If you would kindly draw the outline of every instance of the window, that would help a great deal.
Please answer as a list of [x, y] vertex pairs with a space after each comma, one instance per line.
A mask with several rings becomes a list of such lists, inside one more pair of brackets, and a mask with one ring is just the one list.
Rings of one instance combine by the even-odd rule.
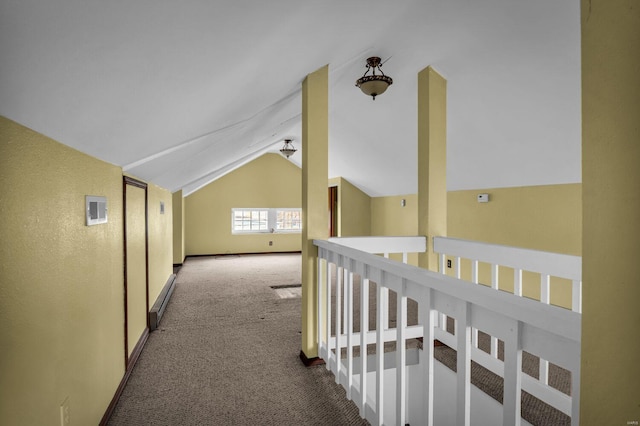
[[233, 232], [264, 232], [268, 230], [268, 210], [246, 209], [233, 209]]
[[277, 210], [277, 214], [276, 229], [279, 231], [301, 231], [301, 213], [300, 209], [290, 209], [288, 210]]
[[297, 208], [275, 208], [270, 209], [266, 208], [234, 208], [232, 211], [232, 233], [236, 234], [249, 233], [287, 232], [292, 233], [300, 233], [302, 228], [301, 213], [301, 209]]

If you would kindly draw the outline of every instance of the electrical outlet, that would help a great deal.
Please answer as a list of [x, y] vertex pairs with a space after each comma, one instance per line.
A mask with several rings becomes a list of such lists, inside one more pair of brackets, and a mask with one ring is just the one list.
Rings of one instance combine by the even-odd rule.
[[65, 399], [60, 407], [60, 425], [63, 426], [70, 426], [70, 416], [69, 397], [65, 398]]
[[451, 259], [447, 259], [447, 268], [451, 268], [452, 267], [452, 263]]
[[269, 241], [269, 246], [273, 246], [273, 241]]

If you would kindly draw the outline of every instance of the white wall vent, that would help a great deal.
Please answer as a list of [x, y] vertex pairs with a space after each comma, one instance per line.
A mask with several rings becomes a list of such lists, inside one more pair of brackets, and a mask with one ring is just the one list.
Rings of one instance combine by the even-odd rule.
[[100, 196], [92, 196], [86, 195], [86, 225], [89, 226], [105, 223], [107, 223], [108, 219], [107, 212], [107, 201], [106, 197]]

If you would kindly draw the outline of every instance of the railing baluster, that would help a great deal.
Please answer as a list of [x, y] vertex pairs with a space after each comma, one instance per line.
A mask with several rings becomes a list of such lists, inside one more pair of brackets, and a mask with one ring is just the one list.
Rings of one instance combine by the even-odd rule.
[[541, 274], [540, 300], [541, 302], [546, 304], [550, 304], [550, 276], [547, 274]]
[[346, 329], [347, 339], [347, 382], [346, 389], [347, 397], [350, 401], [352, 398], [351, 394], [353, 382], [353, 274], [352, 269], [348, 272], [347, 291], [347, 319], [346, 323], [347, 331]]
[[518, 426], [521, 424], [521, 393], [522, 387], [521, 383], [522, 375], [522, 353], [521, 336], [522, 324], [518, 321], [513, 320], [513, 324], [511, 325], [512, 333], [505, 341], [504, 370], [503, 407], [503, 424]]
[[403, 278], [401, 290], [397, 294], [396, 326], [397, 330], [396, 349], [396, 425], [405, 425], [406, 411], [406, 349], [405, 336], [407, 324], [407, 298], [404, 294], [406, 282]]
[[582, 285], [581, 281], [573, 280], [572, 283], [572, 310], [581, 314], [582, 310]]
[[331, 345], [331, 322], [332, 318], [331, 313], [331, 309], [332, 305], [331, 300], [332, 275], [331, 270], [331, 264], [327, 258], [326, 265], [326, 322], [327, 350], [326, 354], [325, 363], [327, 370], [331, 369], [332, 356], [331, 353], [332, 346]]
[[382, 318], [382, 326], [383, 330], [389, 329], [389, 289], [386, 287], [382, 287], [382, 296], [380, 302], [379, 309], [381, 310]]
[[382, 426], [383, 422], [384, 388], [384, 335], [383, 315], [379, 308], [383, 297], [384, 289], [381, 282], [377, 282], [377, 299], [378, 307], [377, 311], [376, 338], [376, 404], [377, 424]]
[[[438, 258], [439, 256], [439, 272], [444, 275], [446, 275], [445, 260], [446, 262], [446, 254], [444, 253], [439, 253]], [[443, 313], [439, 313], [438, 316], [438, 325], [443, 331], [447, 331], [447, 316]]]
[[[550, 304], [550, 276], [547, 274], [541, 274], [541, 302], [546, 304]], [[539, 381], [548, 386], [549, 364], [548, 360], [540, 358], [539, 363]]]
[[520, 269], [516, 268], [515, 270], [514, 268], [514, 295], [521, 296], [522, 296], [522, 269]]
[[317, 277], [317, 311], [318, 315], [317, 324], [317, 335], [318, 357], [322, 358], [324, 357], [323, 350], [323, 333], [322, 324], [324, 319], [323, 316], [323, 304], [324, 300], [323, 295], [323, 287], [324, 283], [322, 273], [322, 259], [319, 253], [323, 251], [320, 248], [316, 263]]
[[348, 317], [347, 319], [348, 312], [348, 300], [347, 296], [348, 288], [348, 279], [349, 271], [347, 266], [347, 260], [344, 260], [345, 266], [343, 269], [343, 277], [342, 286], [343, 294], [342, 299], [343, 305], [342, 310], [343, 314], [342, 329], [342, 334], [346, 336], [347, 330]]
[[[499, 265], [495, 264], [491, 264], [491, 273], [492, 283], [491, 287], [495, 290], [499, 290]], [[490, 351], [491, 355], [496, 358], [500, 357], [499, 356], [498, 351], [498, 340], [495, 336], [491, 336]]]
[[335, 365], [334, 372], [336, 383], [340, 384], [341, 355], [341, 345], [340, 341], [341, 333], [341, 319], [342, 315], [341, 312], [342, 304], [341, 300], [342, 294], [341, 290], [343, 274], [343, 267], [338, 266], [336, 276], [336, 302], [335, 307], [336, 311], [335, 328], [336, 343], [335, 356]]
[[421, 380], [423, 396], [422, 400], [423, 404], [422, 409], [422, 423], [426, 426], [433, 426], [433, 411], [434, 389], [434, 349], [433, 345], [434, 335], [434, 318], [432, 308], [432, 290], [429, 288], [423, 288], [423, 302], [418, 305], [420, 322], [423, 326], [423, 348], [420, 361], [422, 376]]
[[[369, 329], [369, 284], [370, 282], [368, 278], [364, 278], [361, 282], [360, 319], [360, 373], [361, 371], [360, 380], [360, 415], [363, 419], [366, 414], [367, 392], [367, 336]], [[368, 275], [367, 266], [366, 264], [364, 274]]]
[[539, 360], [539, 381], [543, 383], [544, 385], [548, 385], [549, 369], [549, 361], [541, 358]]
[[[478, 271], [479, 264], [478, 260], [471, 260], [471, 282], [475, 284], [479, 284]], [[479, 330], [476, 328], [472, 328], [472, 343], [475, 348], [478, 348], [478, 342]]]
[[472, 267], [471, 274], [471, 282], [477, 284], [479, 283], [479, 277], [478, 279], [479, 273], [478, 274], [479, 265], [479, 261], [477, 260], [472, 260], [471, 263]]
[[571, 426], [579, 426], [580, 402], [580, 378], [579, 369], [580, 367], [579, 362], [571, 370]]
[[497, 264], [492, 264], [491, 267], [491, 280], [492, 278], [491, 286], [493, 289], [498, 290], [499, 288], [499, 265]]
[[471, 311], [471, 305], [468, 301], [463, 303], [459, 310], [458, 317], [456, 321], [457, 329], [456, 337], [457, 341], [457, 395], [456, 424], [464, 426], [470, 426], [470, 391], [471, 383], [470, 379], [471, 369], [470, 333]]

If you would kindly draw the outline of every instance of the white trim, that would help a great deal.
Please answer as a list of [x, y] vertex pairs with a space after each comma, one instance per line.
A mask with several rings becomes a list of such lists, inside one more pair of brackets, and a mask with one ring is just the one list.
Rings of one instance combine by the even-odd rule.
[[533, 250], [459, 239], [444, 237], [434, 237], [434, 252], [470, 259], [533, 272], [544, 273], [549, 275], [577, 281], [581, 281], [582, 263], [582, 258], [577, 256]]
[[329, 238], [327, 241], [370, 253], [380, 254], [387, 253], [418, 253], [427, 252], [426, 237], [422, 236], [374, 236], [370, 237], [337, 237]]

